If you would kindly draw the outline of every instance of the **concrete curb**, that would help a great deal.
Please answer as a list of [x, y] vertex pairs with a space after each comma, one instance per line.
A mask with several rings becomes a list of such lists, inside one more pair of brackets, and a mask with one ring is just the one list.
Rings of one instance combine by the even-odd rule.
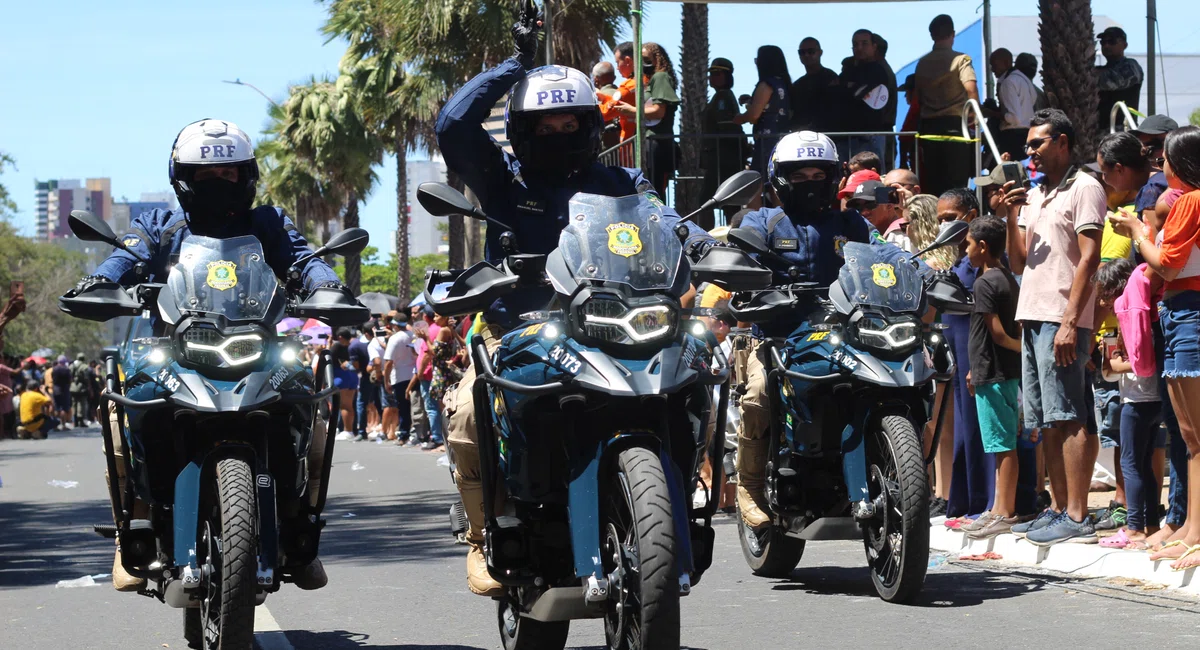
[[1127, 578], [1158, 584], [1200, 596], [1200, 578], [1196, 577], [1195, 568], [1177, 573], [1170, 568], [1172, 560], [1149, 561], [1149, 552], [1102, 548], [1096, 544], [1060, 544], [1049, 547], [1040, 547], [1010, 533], [983, 540], [971, 540], [964, 533], [946, 528], [939, 517], [931, 527], [930, 549], [946, 552], [952, 557], [980, 554], [991, 551], [1001, 555], [1004, 562], [1037, 567], [1063, 573], [1092, 578]]

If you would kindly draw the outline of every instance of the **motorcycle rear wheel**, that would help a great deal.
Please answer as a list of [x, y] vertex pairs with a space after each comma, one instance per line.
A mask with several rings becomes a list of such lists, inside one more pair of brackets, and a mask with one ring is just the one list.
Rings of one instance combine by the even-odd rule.
[[216, 468], [217, 490], [217, 513], [204, 525], [206, 541], [200, 562], [213, 564], [216, 570], [201, 587], [207, 592], [201, 608], [201, 621], [204, 627], [201, 640], [205, 650], [251, 650], [254, 645], [254, 611], [256, 604], [257, 531], [255, 523], [257, 518], [253, 475], [247, 461], [235, 458], [219, 460]]
[[915, 428], [908, 418], [900, 415], [889, 415], [881, 418], [878, 426], [868, 434], [866, 444], [870, 496], [878, 503], [881, 496], [884, 507], [877, 510], [876, 519], [864, 527], [864, 543], [874, 585], [879, 596], [887, 602], [909, 604], [918, 596], [922, 588], [928, 566], [929, 548], [928, 482], [921, 444]]
[[630, 448], [620, 452], [617, 459], [617, 471], [612, 473], [602, 506], [602, 531], [605, 536], [602, 547], [603, 570], [616, 577], [609, 583], [610, 597], [604, 621], [607, 646], [613, 650], [678, 650], [680, 646], [680, 616], [679, 583], [676, 567], [675, 527], [666, 475], [657, 454], [645, 448]]
[[509, 598], [497, 599], [497, 614], [499, 630], [504, 650], [562, 650], [566, 645], [570, 625], [569, 621], [544, 622], [521, 617], [517, 604]]

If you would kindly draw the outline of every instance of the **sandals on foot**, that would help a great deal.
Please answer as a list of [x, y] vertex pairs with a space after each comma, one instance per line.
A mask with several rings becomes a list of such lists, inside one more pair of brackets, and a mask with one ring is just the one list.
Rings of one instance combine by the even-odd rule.
[[[1157, 554], [1170, 548], [1187, 545], [1181, 540], [1176, 540], [1174, 541], [1170, 541], [1163, 544], [1156, 549], [1154, 549], [1154, 553]], [[1151, 561], [1158, 561], [1166, 559], [1172, 560], [1176, 560], [1179, 558], [1167, 558], [1163, 557], [1157, 558], [1151, 557]]]
[[1190, 556], [1199, 552], [1200, 552], [1200, 544], [1188, 546], [1186, 551], [1171, 565], [1172, 570], [1176, 572], [1185, 571], [1200, 566], [1200, 561], [1196, 561], [1187, 566], [1181, 566], [1184, 560]]
[[1124, 549], [1131, 543], [1126, 531], [1123, 527], [1115, 534], [1104, 538], [1099, 541], [1099, 546], [1105, 548]]

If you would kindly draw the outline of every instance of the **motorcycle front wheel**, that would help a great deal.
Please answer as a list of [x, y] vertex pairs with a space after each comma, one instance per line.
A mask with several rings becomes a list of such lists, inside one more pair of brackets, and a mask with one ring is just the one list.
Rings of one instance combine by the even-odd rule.
[[504, 650], [562, 650], [566, 645], [570, 625], [569, 621], [544, 622], [522, 617], [518, 592], [511, 597], [497, 599], [497, 615], [500, 634]]
[[197, 555], [201, 566], [209, 565], [209, 577], [201, 584], [204, 594], [201, 602], [202, 646], [205, 650], [250, 650], [254, 645], [254, 611], [256, 603], [256, 495], [252, 472], [246, 461], [229, 457], [218, 462], [216, 469], [217, 497], [207, 521], [201, 523], [202, 536]]
[[771, 578], [788, 578], [801, 560], [805, 549], [805, 540], [787, 536], [781, 527], [769, 525], [757, 531], [746, 525], [742, 519], [739, 506], [736, 516], [740, 533], [739, 539], [745, 560], [754, 575]]
[[864, 526], [864, 540], [873, 583], [879, 596], [885, 601], [908, 604], [914, 600], [922, 589], [928, 565], [929, 549], [928, 480], [922, 454], [922, 446], [914, 426], [906, 416], [888, 415], [881, 418], [877, 427], [868, 433], [866, 444], [869, 495], [876, 505], [876, 517]]
[[645, 448], [631, 448], [619, 452], [616, 471], [612, 473], [602, 507], [602, 558], [604, 569], [612, 578], [609, 585], [610, 594], [604, 621], [607, 646], [613, 650], [678, 650], [680, 646], [680, 620], [679, 581], [676, 568], [676, 538], [667, 478], [657, 454]]

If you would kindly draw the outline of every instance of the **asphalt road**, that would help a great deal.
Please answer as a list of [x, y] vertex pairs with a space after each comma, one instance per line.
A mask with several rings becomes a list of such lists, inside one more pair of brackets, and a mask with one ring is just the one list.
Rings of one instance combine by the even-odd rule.
[[[1200, 602], [1180, 596], [1058, 576], [1021, 573], [999, 565], [949, 564], [930, 572], [917, 606], [886, 605], [874, 596], [860, 544], [845, 542], [814, 543], [789, 581], [754, 578], [745, 567], [731, 520], [719, 520], [714, 566], [683, 603], [683, 643], [687, 648], [712, 650], [794, 647], [927, 648], [1195, 647], [1200, 639]], [[331, 583], [319, 592], [304, 592], [287, 585], [257, 610], [258, 643], [264, 650], [384, 648], [395, 650], [461, 650], [498, 647], [494, 604], [466, 591], [464, 547], [455, 545], [447, 533], [447, 512], [454, 491], [445, 468], [437, 465], [437, 454], [368, 443], [338, 443], [322, 550]], [[96, 578], [97, 586], [61, 589], [56, 582], [111, 572], [113, 545], [89, 532], [91, 524], [105, 521], [108, 512], [98, 431], [57, 433], [49, 441], [0, 441], [0, 648], [7, 650], [58, 648], [137, 649], [184, 648], [181, 613], [152, 599], [111, 590], [107, 577]], [[569, 648], [602, 648], [604, 631], [598, 620], [573, 623]], [[51, 481], [78, 482], [75, 487], [54, 486]]]

